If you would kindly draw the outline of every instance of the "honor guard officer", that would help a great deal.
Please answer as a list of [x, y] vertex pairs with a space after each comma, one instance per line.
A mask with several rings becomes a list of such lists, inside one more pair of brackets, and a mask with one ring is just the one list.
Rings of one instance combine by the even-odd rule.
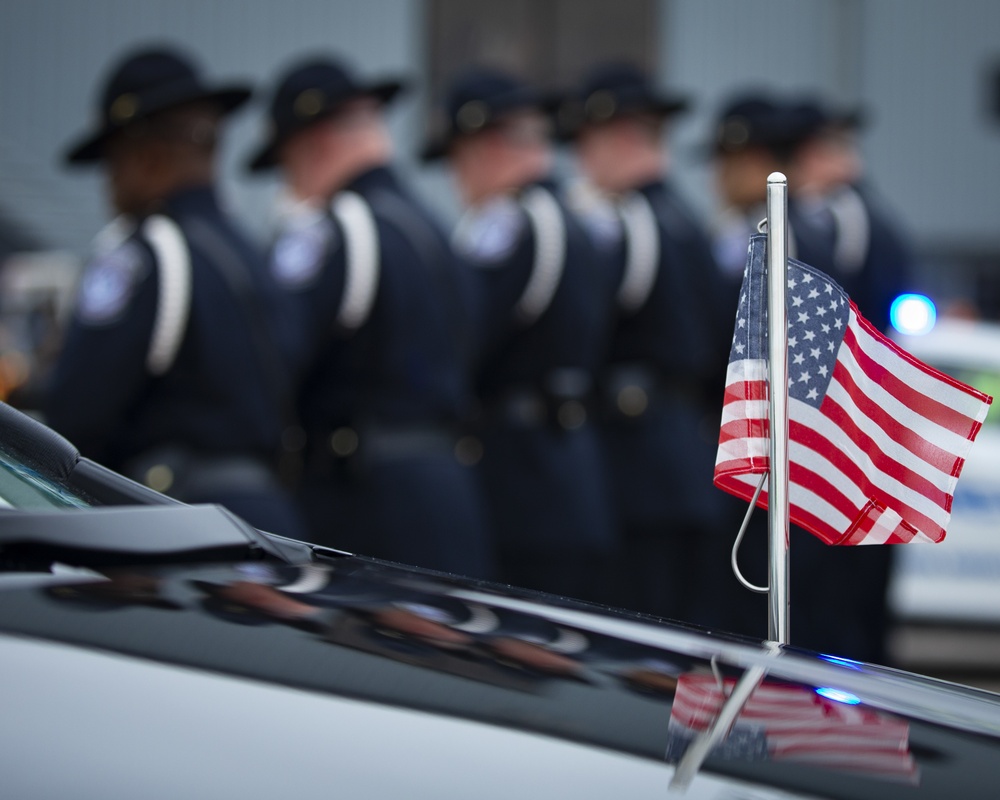
[[[787, 174], [789, 185], [790, 257], [799, 258], [831, 275], [849, 290], [852, 298], [880, 297], [876, 302], [867, 302], [874, 322], [887, 321], [891, 290], [863, 277], [862, 263], [869, 255], [869, 214], [856, 184], [860, 164], [848, 133], [860, 120], [855, 114], [832, 115], [813, 101], [794, 100], [750, 91], [735, 97], [721, 110], [712, 146], [721, 209], [716, 226], [716, 256], [723, 271], [739, 291], [748, 239], [764, 216], [767, 176], [776, 170]], [[906, 283], [908, 255], [898, 236], [893, 236], [894, 265], [886, 269], [885, 282], [898, 286]]]
[[[863, 166], [855, 135], [863, 120], [860, 112], [836, 112], [811, 97], [789, 99], [788, 108], [795, 139], [787, 167], [790, 191], [797, 211], [795, 227], [800, 259], [820, 267], [843, 287], [865, 317], [883, 331], [889, 330], [891, 302], [902, 293], [913, 289], [914, 261], [906, 239], [862, 181]], [[856, 659], [885, 664], [889, 620], [887, 593], [891, 570], [893, 547], [830, 548], [808, 535], [791, 550], [796, 584], [808, 587], [808, 592], [798, 603], [795, 643], [812, 649], [842, 653]], [[830, 605], [830, 596], [840, 596], [840, 602]], [[843, 586], [853, 587], [845, 594]]]
[[252, 171], [280, 168], [285, 183], [281, 222], [271, 256], [271, 271], [291, 320], [297, 325], [291, 356], [300, 374], [300, 411], [308, 442], [302, 496], [315, 541], [407, 563], [480, 577], [493, 574], [493, 557], [479, 488], [474, 473], [463, 462], [459, 431], [471, 397], [466, 359], [470, 319], [468, 278], [458, 267], [444, 234], [391, 170], [392, 145], [381, 113], [403, 86], [399, 81], [364, 84], [335, 59], [320, 57], [296, 63], [279, 79], [270, 102], [270, 136], [249, 163]]
[[448, 159], [466, 210], [453, 235], [453, 246], [469, 263], [478, 288], [482, 346], [476, 374], [482, 411], [478, 428], [484, 450], [480, 468], [500, 546], [504, 579], [519, 585], [589, 599], [602, 599], [601, 585], [616, 544], [602, 453], [590, 416], [594, 374], [605, 344], [611, 303], [607, 286], [598, 272], [588, 237], [561, 205], [549, 176], [551, 155], [551, 123], [541, 94], [503, 72], [477, 68], [459, 77], [450, 88], [446, 99], [443, 129], [423, 149], [424, 160]]
[[[754, 93], [735, 98], [720, 115], [715, 142], [717, 175], [722, 196], [731, 209], [727, 251], [741, 250], [743, 264], [750, 228], [765, 216], [764, 203], [768, 173], [778, 170], [789, 176], [789, 254], [831, 275], [872, 310], [859, 309], [877, 324], [887, 324], [890, 288], [904, 271], [897, 266], [904, 260], [894, 255], [883, 276], [875, 276], [876, 264], [865, 265], [876, 247], [865, 254], [859, 246], [857, 203], [850, 200], [839, 210], [833, 210], [842, 187], [833, 176], [849, 177], [853, 168], [844, 153], [837, 153], [838, 164], [824, 163], [824, 149], [835, 143], [817, 140], [826, 135], [827, 114], [810, 103]], [[791, 548], [791, 571], [795, 576], [792, 602], [797, 610], [792, 632], [793, 641], [804, 647], [882, 664], [885, 658], [886, 594], [891, 548], [830, 548], [811, 535], [795, 532]], [[744, 572], [753, 583], [766, 584], [766, 515], [757, 512], [752, 519], [741, 559]], [[743, 618], [733, 627], [742, 632], [754, 632], [765, 612], [760, 598], [744, 593]], [[831, 118], [831, 125], [853, 125], [849, 118]], [[889, 252], [904, 252], [896, 245], [884, 245]]]
[[559, 107], [561, 137], [571, 140], [584, 181], [610, 204], [619, 228], [610, 228], [607, 217], [582, 209], [584, 224], [597, 218], [596, 238], [609, 253], [609, 268], [616, 289], [617, 313], [608, 357], [601, 374], [601, 429], [609, 460], [618, 517], [624, 536], [624, 557], [618, 576], [618, 603], [648, 613], [707, 624], [722, 624], [729, 594], [723, 590], [725, 580], [738, 587], [729, 572], [727, 549], [731, 541], [721, 509], [726, 501], [712, 483], [732, 316], [706, 233], [670, 182], [664, 136], [667, 120], [688, 106], [686, 99], [657, 90], [642, 71], [629, 64], [610, 64], [594, 69]]
[[101, 163], [107, 172], [113, 204], [120, 217], [98, 238], [95, 256], [83, 275], [76, 307], [44, 407], [49, 422], [78, 446], [82, 453], [187, 502], [220, 502], [254, 525], [289, 536], [301, 535], [293, 506], [279, 484], [275, 470], [288, 404], [287, 381], [271, 335], [272, 317], [264, 299], [269, 295], [262, 258], [220, 209], [214, 191], [216, 146], [222, 119], [251, 95], [245, 87], [208, 88], [187, 58], [168, 49], [147, 49], [127, 57], [111, 72], [100, 98], [98, 126], [67, 152], [70, 165]]
[[[751, 91], [733, 96], [720, 111], [707, 149], [713, 161], [719, 208], [713, 226], [713, 245], [716, 259], [731, 288], [732, 306], [734, 310], [741, 284], [749, 239], [757, 230], [757, 225], [766, 215], [766, 189], [768, 175], [786, 168], [792, 140], [787, 117], [773, 98], [761, 92]], [[788, 245], [794, 249], [794, 241]]]
[[[776, 171], [785, 172], [796, 138], [786, 105], [770, 94], [755, 89], [737, 93], [728, 99], [719, 112], [705, 148], [713, 163], [719, 208], [713, 227], [713, 248], [735, 312], [745, 266], [749, 239], [766, 215], [767, 176]], [[740, 553], [740, 570], [748, 579], [759, 586], [767, 584], [767, 515], [758, 510], [752, 516]], [[758, 635], [768, 610], [765, 596], [740, 589], [741, 600], [733, 605], [733, 619], [727, 624], [731, 630], [749, 635]], [[800, 247], [794, 200], [789, 198], [789, 255], [797, 258]], [[793, 573], [801, 555], [800, 541], [816, 538], [797, 533], [791, 551]], [[734, 539], [746, 510], [744, 506], [732, 509], [730, 524]], [[793, 636], [796, 642], [806, 618], [802, 611], [796, 612]], [[807, 597], [796, 592], [793, 600], [798, 610]], [[797, 579], [795, 585], [803, 588], [804, 583]]]
[[[795, 127], [795, 142], [788, 164], [789, 190], [794, 195], [803, 227], [799, 238], [809, 239], [818, 260], [823, 260], [831, 275], [847, 292], [866, 318], [883, 331], [889, 330], [891, 303], [901, 293], [911, 290], [915, 266], [910, 246], [900, 229], [863, 180], [863, 164], [857, 141], [857, 133], [865, 118], [860, 111], [834, 111], [813, 98], [791, 99], [789, 113]], [[807, 260], [814, 253], [803, 251], [799, 257]]]
[[[713, 250], [731, 298], [730, 308], [735, 309], [742, 279], [749, 239], [766, 215], [766, 192], [768, 176], [777, 171], [788, 175], [794, 150], [801, 139], [802, 120], [789, 103], [774, 95], [754, 90], [734, 95], [720, 112], [707, 148], [713, 161], [718, 199], [718, 212], [712, 226]], [[811, 246], [815, 239], [804, 208], [795, 194], [789, 177], [790, 196], [788, 204], [789, 256], [813, 258], [809, 263], [826, 272], [832, 267], [828, 254], [819, 247]]]

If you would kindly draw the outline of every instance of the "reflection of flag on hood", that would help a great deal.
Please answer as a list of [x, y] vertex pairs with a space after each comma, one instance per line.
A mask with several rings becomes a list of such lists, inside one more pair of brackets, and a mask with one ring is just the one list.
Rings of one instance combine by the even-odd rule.
[[[945, 375], [913, 358], [876, 330], [836, 284], [818, 270], [790, 259], [787, 274], [789, 410], [789, 495], [791, 520], [830, 544], [876, 544], [942, 540], [949, 520], [954, 488], [967, 455], [987, 413], [992, 398]], [[752, 236], [729, 365], [715, 477], [716, 486], [749, 500], [768, 463], [766, 236]]]
[[[918, 771], [908, 746], [909, 727], [906, 722], [886, 716], [866, 707], [831, 700], [806, 687], [764, 682], [754, 690], [726, 739], [712, 751], [714, 755], [728, 759], [781, 761], [861, 774], [900, 782], [917, 783]], [[724, 691], [713, 675], [685, 674], [679, 678], [669, 724], [668, 761], [679, 761], [690, 742], [711, 727], [736, 681], [724, 680]]]

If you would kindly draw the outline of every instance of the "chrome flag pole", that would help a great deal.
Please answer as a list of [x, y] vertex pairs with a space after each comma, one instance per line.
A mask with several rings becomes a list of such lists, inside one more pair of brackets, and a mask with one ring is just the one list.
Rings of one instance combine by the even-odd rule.
[[788, 384], [786, 287], [788, 239], [787, 182], [784, 174], [775, 172], [768, 176], [767, 192], [768, 339], [770, 439], [768, 490], [769, 528], [768, 638], [781, 644], [789, 644], [789, 465], [788, 442]]

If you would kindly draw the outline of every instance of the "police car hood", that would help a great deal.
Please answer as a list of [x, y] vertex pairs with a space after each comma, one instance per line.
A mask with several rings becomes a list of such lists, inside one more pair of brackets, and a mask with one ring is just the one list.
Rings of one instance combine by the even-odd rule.
[[[863, 797], [976, 796], [1000, 778], [1000, 703], [994, 695], [881, 668], [720, 635], [532, 593], [320, 551], [313, 562], [294, 565], [266, 559], [229, 563], [108, 567], [18, 579], [0, 575], [0, 640], [6, 677], [2, 764], [8, 785], [39, 796], [169, 796], [220, 793], [250, 797], [336, 785], [347, 796], [524, 797]], [[71, 765], [70, 771], [46, 769], [47, 762]], [[75, 769], [74, 784], [58, 783]]]

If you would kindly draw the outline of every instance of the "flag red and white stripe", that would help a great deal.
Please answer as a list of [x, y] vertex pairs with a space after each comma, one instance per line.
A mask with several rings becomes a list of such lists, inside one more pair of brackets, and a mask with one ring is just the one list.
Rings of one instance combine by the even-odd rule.
[[[788, 267], [789, 369], [789, 500], [791, 520], [828, 543], [849, 545], [942, 541], [948, 526], [955, 484], [993, 399], [910, 356], [866, 321], [840, 287], [818, 270], [790, 259]], [[715, 485], [748, 501], [769, 464], [765, 236], [752, 237], [728, 373], [715, 475]], [[767, 507], [766, 490], [758, 503]]]
[[[764, 681], [752, 692], [730, 733], [731, 739], [743, 732], [758, 732], [763, 738], [768, 759], [812, 765], [908, 782], [917, 782], [918, 769], [909, 747], [909, 723], [858, 704], [847, 704], [821, 696], [809, 687]], [[679, 677], [669, 723], [674, 735], [689, 739], [708, 730], [715, 721], [736, 682], [728, 678], [720, 685], [712, 674], [686, 674]], [[732, 749], [734, 757], [741, 750], [737, 747]]]

